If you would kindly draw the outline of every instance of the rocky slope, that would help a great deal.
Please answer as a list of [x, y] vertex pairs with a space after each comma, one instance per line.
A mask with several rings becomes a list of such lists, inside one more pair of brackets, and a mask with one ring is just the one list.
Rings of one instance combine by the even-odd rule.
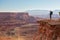
[[[27, 13], [26, 12], [18, 12], [16, 13], [16, 12], [0, 12], [0, 36], [2, 36], [2, 37], [6, 36], [7, 40], [9, 40], [7, 37], [9, 37], [10, 38], [10, 36], [11, 36], [15, 38], [15, 37], [18, 37], [19, 36], [19, 38], [23, 36], [23, 38], [30, 40], [29, 39], [32, 39], [33, 35], [34, 35], [38, 29], [39, 26], [38, 25], [36, 21], [37, 21], [35, 17], [31, 16]], [[3, 40], [3, 39], [0, 39]], [[18, 39], [18, 38], [17, 38]], [[29, 38], [29, 39], [28, 38]], [[12, 39], [11, 40], [12, 40]]]

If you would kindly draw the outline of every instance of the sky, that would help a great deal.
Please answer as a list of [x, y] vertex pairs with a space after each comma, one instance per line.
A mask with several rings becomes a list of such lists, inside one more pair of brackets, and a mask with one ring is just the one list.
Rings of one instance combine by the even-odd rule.
[[34, 10], [54, 10], [58, 9], [59, 11], [60, 7], [60, 0], [0, 0], [0, 11], [21, 11]]

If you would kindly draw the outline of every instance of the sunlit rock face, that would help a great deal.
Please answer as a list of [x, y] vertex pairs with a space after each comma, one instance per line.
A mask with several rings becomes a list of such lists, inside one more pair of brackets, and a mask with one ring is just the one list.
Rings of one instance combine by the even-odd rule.
[[60, 22], [59, 21], [51, 20], [47, 21], [49, 20], [41, 20], [37, 22], [41, 24], [40, 25], [39, 29], [37, 33], [38, 34], [34, 36], [34, 40], [60, 40], [60, 31], [59, 33], [60, 29]]

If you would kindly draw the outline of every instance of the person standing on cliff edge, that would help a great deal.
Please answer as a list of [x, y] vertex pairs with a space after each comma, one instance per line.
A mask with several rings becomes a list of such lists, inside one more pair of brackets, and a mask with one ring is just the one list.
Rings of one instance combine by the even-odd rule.
[[53, 11], [50, 11], [50, 21], [52, 18]]

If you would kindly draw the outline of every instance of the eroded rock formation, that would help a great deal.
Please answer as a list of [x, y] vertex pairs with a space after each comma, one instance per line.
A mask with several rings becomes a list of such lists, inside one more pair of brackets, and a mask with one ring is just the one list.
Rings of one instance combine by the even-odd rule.
[[39, 29], [37, 33], [38, 34], [34, 36], [33, 40], [60, 40], [60, 31], [59, 33], [60, 29], [60, 22], [55, 21], [53, 20], [54, 21], [50, 20], [41, 20], [37, 22], [41, 25], [40, 26]]

